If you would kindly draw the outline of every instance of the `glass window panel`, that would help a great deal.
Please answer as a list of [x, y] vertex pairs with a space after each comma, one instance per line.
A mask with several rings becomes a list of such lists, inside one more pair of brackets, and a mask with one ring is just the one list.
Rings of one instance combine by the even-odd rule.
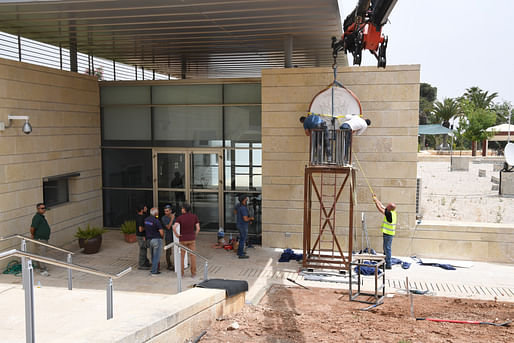
[[65, 203], [69, 201], [68, 178], [64, 178], [62, 179], [54, 180], [43, 182], [43, 200], [46, 206], [50, 208], [50, 207]]
[[150, 209], [153, 205], [153, 199], [152, 201], [153, 194], [151, 190], [113, 190], [103, 189], [103, 203], [104, 225], [107, 227], [120, 227], [125, 220], [133, 220], [136, 218], [138, 205], [145, 205]]
[[[255, 142], [261, 142], [261, 106], [232, 106], [230, 107], [225, 107], [225, 133], [226, 146], [234, 146], [241, 147], [245, 145], [238, 144], [240, 143]], [[245, 146], [250, 146], [246, 144]]]
[[185, 200], [185, 193], [176, 191], [158, 191], [158, 206], [160, 213], [164, 213], [163, 210], [165, 205], [171, 205], [175, 210], [177, 214], [180, 213], [181, 207]]
[[192, 188], [199, 189], [217, 189], [219, 184], [218, 173], [219, 168], [218, 165], [218, 155], [214, 153], [209, 153], [199, 154], [197, 153], [192, 155], [193, 160], [192, 167], [191, 184]]
[[103, 187], [109, 187], [145, 188], [152, 188], [152, 152], [148, 149], [102, 149], [102, 167]]
[[236, 167], [236, 174], [248, 174], [250, 169], [249, 167]]
[[262, 150], [252, 150], [252, 164], [254, 165], [261, 166], [262, 164]]
[[191, 200], [193, 211], [199, 218], [201, 230], [213, 231], [217, 231], [219, 228], [219, 200], [218, 193], [195, 192], [191, 194], [192, 199]]
[[253, 187], [255, 187], [257, 189], [262, 189], [262, 175], [254, 175], [253, 178]]
[[158, 145], [171, 146], [175, 146], [214, 147], [221, 146], [222, 136], [222, 111], [221, 107], [183, 107], [156, 107], [154, 110], [154, 140], [158, 141]]
[[249, 179], [250, 181], [250, 179], [248, 175], [243, 175], [237, 174], [235, 175], [236, 189], [249, 189], [250, 187]]
[[245, 165], [243, 166], [249, 165], [249, 150], [245, 150], [237, 149], [239, 150], [235, 150], [235, 165], [242, 166], [240, 165]]
[[139, 141], [144, 140], [151, 140], [151, 112], [150, 108], [138, 107], [107, 107], [103, 109], [103, 140], [135, 140]]
[[179, 85], [157, 86], [153, 86], [152, 91], [152, 100], [153, 104], [222, 104], [222, 85], [203, 85], [199, 84], [197, 85]]
[[224, 84], [224, 103], [229, 104], [261, 104], [261, 84]]
[[255, 174], [261, 175], [263, 169], [259, 166], [254, 168], [255, 163], [250, 164], [248, 157], [251, 150], [235, 149], [225, 149], [225, 179], [224, 190], [231, 190], [245, 191], [260, 190], [262, 187], [262, 178], [253, 178]]
[[158, 188], [176, 188], [183, 189], [185, 186], [185, 154], [177, 153], [159, 153], [157, 156], [157, 166]]
[[150, 86], [101, 86], [100, 89], [100, 99], [101, 105], [111, 105], [134, 104], [151, 104], [150, 91]]
[[[261, 218], [261, 193], [247, 193], [249, 200], [247, 205], [249, 212], [250, 216], [254, 217], [254, 221], [249, 225], [249, 235], [260, 235], [262, 231]], [[225, 205], [225, 221], [224, 226], [225, 232], [238, 232], [236, 225], [236, 217], [234, 213], [234, 209], [239, 202], [237, 197], [242, 193], [225, 193], [224, 197]]]

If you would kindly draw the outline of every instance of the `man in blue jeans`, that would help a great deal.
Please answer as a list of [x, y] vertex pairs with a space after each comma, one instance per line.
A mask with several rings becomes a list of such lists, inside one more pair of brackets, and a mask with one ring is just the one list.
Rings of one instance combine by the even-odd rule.
[[250, 258], [246, 254], [244, 250], [245, 244], [247, 238], [248, 232], [248, 223], [254, 220], [254, 217], [249, 217], [249, 212], [247, 207], [248, 197], [245, 195], [240, 195], [238, 199], [240, 203], [236, 208], [237, 212], [237, 227], [239, 231], [239, 243], [238, 250], [237, 254], [240, 259], [245, 259]]
[[373, 200], [377, 208], [384, 216], [381, 227], [381, 230], [383, 234], [383, 245], [384, 253], [386, 257], [386, 269], [392, 269], [391, 259], [392, 251], [391, 251], [393, 236], [394, 238], [397, 221], [396, 206], [394, 203], [389, 203], [386, 208], [377, 198], [375, 194], [373, 194]]
[[158, 267], [162, 251], [163, 243], [162, 239], [164, 236], [164, 231], [160, 221], [156, 218], [158, 214], [158, 209], [153, 207], [150, 211], [150, 215], [144, 221], [146, 237], [147, 242], [150, 249], [151, 249], [152, 263], [151, 275], [155, 276], [161, 273], [158, 269]]

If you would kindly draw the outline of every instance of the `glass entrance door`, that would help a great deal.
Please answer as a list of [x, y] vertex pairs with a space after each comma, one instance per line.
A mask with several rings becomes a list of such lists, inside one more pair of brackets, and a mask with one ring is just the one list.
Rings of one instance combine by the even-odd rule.
[[161, 150], [154, 149], [154, 203], [157, 203], [161, 214], [165, 205], [169, 204], [179, 211], [183, 203], [187, 201], [191, 204], [193, 213], [198, 215], [202, 230], [217, 230], [223, 224], [223, 201], [220, 201], [222, 194], [222, 156], [221, 151], [215, 150]]

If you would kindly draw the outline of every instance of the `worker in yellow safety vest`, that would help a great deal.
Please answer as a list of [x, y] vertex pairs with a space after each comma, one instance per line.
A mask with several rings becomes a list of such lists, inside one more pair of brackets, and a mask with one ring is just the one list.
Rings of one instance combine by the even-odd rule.
[[378, 199], [374, 193], [373, 196], [373, 200], [379, 212], [381, 212], [384, 216], [381, 227], [381, 230], [383, 234], [383, 247], [384, 253], [386, 257], [386, 269], [391, 269], [391, 251], [392, 241], [396, 231], [397, 219], [396, 206], [394, 203], [390, 203], [385, 207]]

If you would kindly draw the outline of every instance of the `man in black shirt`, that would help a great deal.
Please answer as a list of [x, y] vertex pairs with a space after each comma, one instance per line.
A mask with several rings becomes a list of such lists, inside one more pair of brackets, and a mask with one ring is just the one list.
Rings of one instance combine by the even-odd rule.
[[151, 264], [147, 257], [148, 246], [147, 244], [145, 231], [144, 224], [144, 220], [147, 216], [147, 206], [143, 205], [139, 205], [137, 210], [136, 225], [136, 235], [139, 247], [138, 269], [145, 270], [150, 270]]

